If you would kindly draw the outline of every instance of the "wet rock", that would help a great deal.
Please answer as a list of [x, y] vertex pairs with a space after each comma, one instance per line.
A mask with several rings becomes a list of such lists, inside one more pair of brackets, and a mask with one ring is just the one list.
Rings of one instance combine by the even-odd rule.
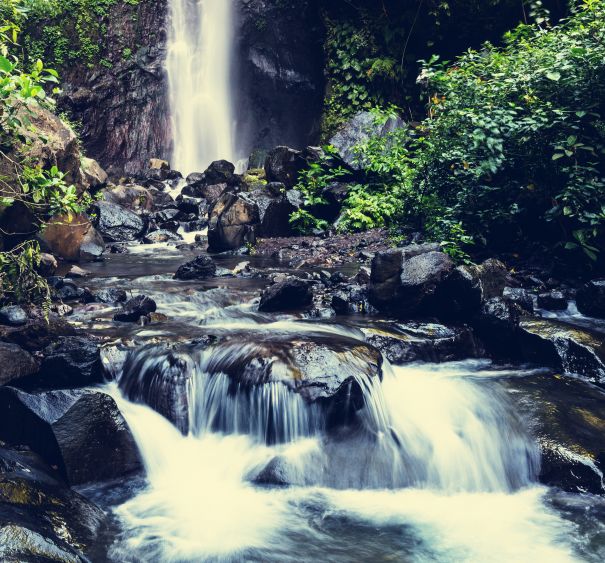
[[118, 205], [108, 202], [97, 202], [94, 207], [96, 225], [98, 230], [106, 241], [113, 242], [124, 242], [136, 240], [143, 234], [145, 227], [143, 220], [136, 214]]
[[85, 337], [77, 336], [59, 337], [59, 338], [43, 350], [43, 356], [39, 372], [33, 376], [18, 383], [19, 388], [34, 389], [72, 388], [95, 385], [104, 382], [99, 349], [99, 344]]
[[182, 212], [175, 208], [167, 208], [157, 212], [151, 215], [151, 219], [158, 225], [170, 221], [176, 220]]
[[576, 304], [579, 311], [586, 316], [601, 318], [605, 318], [605, 280], [592, 280], [578, 289], [576, 295]]
[[400, 365], [405, 363], [422, 361], [431, 362], [442, 362], [458, 360], [477, 356], [480, 349], [475, 341], [471, 330], [467, 327], [447, 327], [443, 325], [432, 323], [382, 323], [361, 328], [368, 343], [380, 350], [391, 363]]
[[298, 181], [298, 177], [300, 173], [308, 164], [300, 151], [284, 146], [280, 146], [271, 150], [267, 155], [264, 166], [267, 180], [270, 182], [281, 182], [288, 188], [292, 188]]
[[12, 326], [21, 326], [26, 324], [28, 320], [28, 315], [22, 307], [15, 305], [7, 306], [0, 308], [0, 324]]
[[290, 216], [294, 211], [300, 207], [301, 203], [296, 196], [296, 191], [292, 190], [286, 194], [284, 193], [277, 193], [276, 195], [267, 189], [253, 191], [249, 197], [258, 205], [260, 223], [257, 229], [257, 235], [264, 237], [270, 237], [289, 236], [293, 234], [293, 229], [290, 223]]
[[217, 184], [228, 184], [232, 182], [234, 178], [235, 166], [231, 163], [225, 160], [219, 160], [211, 163], [204, 173], [205, 180], [208, 185]]
[[81, 160], [81, 172], [83, 185], [87, 190], [94, 191], [104, 187], [108, 181], [108, 176], [106, 172], [96, 160], [84, 156]]
[[553, 290], [549, 292], [539, 294], [537, 299], [538, 307], [544, 309], [553, 311], [557, 311], [566, 310], [568, 306], [567, 298], [562, 292]]
[[187, 196], [181, 193], [176, 200], [176, 204], [178, 209], [181, 214], [192, 214], [196, 217], [199, 212], [200, 206], [200, 202], [199, 198], [191, 197]]
[[357, 160], [357, 155], [354, 149], [361, 143], [368, 140], [371, 136], [378, 136], [383, 137], [394, 130], [405, 127], [405, 123], [399, 118], [390, 118], [385, 122], [379, 121], [372, 112], [364, 111], [357, 114], [343, 125], [334, 136], [330, 139], [329, 144], [335, 147], [343, 160], [347, 165], [355, 169], [360, 169], [361, 167]]
[[56, 272], [58, 267], [58, 263], [56, 259], [52, 254], [46, 253], [40, 253], [40, 262], [37, 268], [38, 273], [44, 277], [48, 277], [54, 275]]
[[542, 483], [576, 493], [605, 494], [605, 484], [602, 477], [605, 472], [605, 444], [602, 438], [605, 428], [605, 411], [602, 391], [580, 380], [549, 374], [537, 374], [528, 377], [512, 378], [505, 383], [513, 394], [515, 403], [540, 447], [542, 458], [539, 478]]
[[36, 373], [38, 369], [38, 365], [31, 354], [16, 344], [4, 342], [0, 342], [0, 366], [3, 366], [0, 370], [0, 385], [6, 385], [16, 380], [31, 376]]
[[484, 299], [490, 299], [494, 297], [502, 297], [504, 288], [512, 283], [513, 281], [504, 263], [495, 259], [489, 259], [478, 265], [465, 266], [473, 275], [481, 281], [482, 295]]
[[2, 387], [0, 391], [0, 438], [9, 443], [27, 445], [44, 459], [49, 465], [58, 467], [59, 474], [72, 485], [121, 478], [141, 468], [140, 457], [135, 443], [126, 423], [112, 398], [104, 392], [89, 390], [68, 390], [27, 393], [11, 387]]
[[151, 244], [158, 243], [175, 242], [179, 242], [183, 240], [181, 236], [178, 234], [169, 230], [163, 229], [159, 229], [161, 230], [156, 230], [149, 233], [143, 239], [145, 243]]
[[82, 278], [90, 275], [89, 271], [79, 267], [79, 266], [74, 265], [72, 266], [71, 266], [67, 274], [70, 278]]
[[338, 315], [357, 314], [374, 314], [376, 310], [369, 301], [367, 288], [354, 284], [350, 284], [332, 294], [331, 301], [331, 306]]
[[39, 313], [34, 316], [24, 325], [16, 327], [12, 327], [4, 325], [0, 325], [0, 340], [5, 342], [17, 344], [26, 350], [30, 352], [38, 351], [44, 348], [61, 336], [70, 336], [75, 335], [75, 330], [71, 324], [51, 313], [46, 319], [43, 314]]
[[439, 313], [437, 305], [441, 300], [436, 297], [441, 286], [455, 270], [453, 262], [449, 256], [444, 253], [432, 250], [431, 246], [413, 245], [413, 246], [377, 254], [372, 262], [372, 271], [369, 289], [370, 301], [380, 310], [389, 310], [390, 312], [409, 315], [420, 313]]
[[256, 238], [255, 229], [258, 225], [260, 220], [258, 205], [245, 194], [235, 194], [226, 192], [221, 196], [212, 210], [208, 230], [208, 251], [213, 252], [219, 252], [238, 249], [248, 243], [254, 244]]
[[510, 344], [516, 337], [522, 312], [521, 308], [513, 302], [500, 297], [494, 297], [484, 302], [479, 313], [473, 321], [473, 325], [479, 338], [487, 347], [490, 352], [497, 355], [508, 357], [519, 352]]
[[99, 259], [105, 250], [105, 245], [102, 237], [93, 226], [88, 218], [84, 214], [73, 216], [58, 216], [51, 219], [41, 233], [42, 245], [47, 248], [55, 255], [69, 261], [93, 261]]
[[216, 265], [212, 259], [212, 258], [206, 255], [200, 255], [195, 259], [180, 266], [174, 276], [174, 279], [186, 280], [201, 279], [207, 279], [215, 276], [217, 271]]
[[113, 320], [121, 322], [137, 322], [139, 318], [148, 314], [156, 311], [157, 305], [152, 299], [144, 295], [138, 295], [128, 301], [122, 305], [122, 310], [114, 315]]
[[289, 311], [307, 307], [311, 304], [313, 297], [312, 286], [309, 281], [294, 277], [291, 277], [280, 282], [273, 284], [263, 291], [258, 311], [269, 312]]
[[525, 359], [542, 365], [546, 365], [570, 374], [576, 374], [587, 378], [596, 384], [605, 385], [605, 335], [599, 332], [573, 326], [559, 321], [548, 319], [525, 318], [521, 320], [516, 348], [522, 352]]
[[154, 188], [147, 189], [153, 198], [154, 204], [154, 208], [157, 210], [176, 209], [176, 205], [175, 201], [170, 194], [159, 190]]
[[136, 213], [144, 211], [152, 211], [154, 208], [154, 201], [151, 192], [145, 187], [133, 184], [127, 184], [114, 187], [103, 192], [103, 198], [106, 202], [111, 203]]
[[534, 303], [531, 294], [526, 290], [522, 288], [517, 288], [505, 287], [503, 291], [503, 297], [507, 300], [512, 302], [516, 304], [529, 313], [534, 313]]
[[22, 449], [18, 450], [0, 447], [0, 560], [8, 562], [83, 562], [88, 560], [85, 554], [97, 539], [105, 525], [106, 519], [102, 510], [80, 495], [67, 487], [58, 474], [33, 452]]
[[107, 288], [100, 290], [96, 291], [93, 293], [95, 300], [102, 303], [113, 304], [121, 303], [127, 301], [127, 294], [125, 290], [118, 288]]
[[149, 169], [164, 170], [170, 170], [170, 163], [167, 161], [162, 159], [156, 158], [151, 158], [149, 161]]

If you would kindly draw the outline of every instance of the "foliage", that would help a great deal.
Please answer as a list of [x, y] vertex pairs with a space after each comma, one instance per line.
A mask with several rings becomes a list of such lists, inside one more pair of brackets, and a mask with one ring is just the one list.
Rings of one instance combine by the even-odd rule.
[[7, 252], [0, 252], [0, 306], [9, 303], [41, 303], [46, 309], [50, 303], [50, 290], [46, 280], [39, 275], [36, 270], [40, 263], [40, 249], [38, 243], [34, 241], [27, 241]]

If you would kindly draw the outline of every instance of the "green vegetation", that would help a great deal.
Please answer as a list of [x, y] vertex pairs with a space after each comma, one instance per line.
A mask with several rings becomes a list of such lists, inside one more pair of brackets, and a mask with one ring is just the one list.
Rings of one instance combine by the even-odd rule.
[[[500, 48], [488, 43], [479, 51], [469, 50], [452, 64], [440, 62], [436, 56], [424, 64], [420, 77], [428, 100], [428, 117], [418, 126], [373, 139], [358, 148], [358, 157], [365, 169], [363, 176], [339, 173], [341, 179], [352, 183], [337, 229], [356, 230], [389, 224], [404, 233], [419, 230], [427, 239], [441, 241], [452, 254], [462, 257], [470, 245], [511, 250], [531, 242], [566, 253], [581, 251], [587, 258], [596, 259], [605, 235], [605, 121], [605, 3], [601, 0], [587, 0], [575, 4], [571, 16], [554, 27], [522, 25], [506, 35]], [[300, 180], [308, 203], [306, 212], [321, 203], [323, 187], [334, 180], [334, 156], [330, 154], [328, 160], [312, 167]], [[302, 214], [293, 218], [303, 228], [314, 224], [307, 216], [303, 226]]]

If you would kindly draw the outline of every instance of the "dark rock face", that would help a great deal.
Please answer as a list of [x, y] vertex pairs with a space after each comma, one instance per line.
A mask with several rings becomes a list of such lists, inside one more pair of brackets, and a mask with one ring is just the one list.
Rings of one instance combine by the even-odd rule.
[[[164, 68], [167, 26], [163, 25], [167, 12], [167, 0], [158, 0], [154, 2], [118, 2], [112, 8], [106, 31], [106, 42], [109, 51], [103, 56], [112, 63], [111, 68], [87, 68], [83, 65], [61, 70], [64, 92], [59, 105], [70, 112], [73, 118], [82, 122], [82, 137], [88, 153], [98, 160], [112, 176], [135, 173], [146, 168], [150, 158], [169, 156], [171, 141], [166, 79]], [[123, 57], [125, 48], [134, 50], [131, 57]]]
[[225, 192], [218, 200], [212, 211], [208, 229], [208, 251], [213, 252], [219, 252], [238, 249], [247, 243], [254, 243], [256, 239], [255, 228], [259, 223], [260, 218], [257, 204], [246, 194], [237, 194]]
[[295, 190], [291, 190], [284, 194], [273, 194], [267, 189], [254, 191], [249, 195], [258, 206], [260, 223], [257, 230], [257, 234], [262, 237], [272, 237], [289, 236], [294, 233], [289, 220], [292, 213], [299, 208], [302, 202], [300, 197], [300, 193]]
[[96, 217], [95, 219], [97, 228], [105, 240], [111, 242], [124, 242], [136, 240], [143, 234], [145, 227], [143, 220], [135, 213], [115, 204], [107, 202], [98, 202], [94, 207]]
[[333, 293], [331, 299], [331, 306], [338, 315], [357, 314], [370, 314], [376, 312], [375, 308], [369, 303], [367, 287], [355, 284], [349, 284]]
[[81, 562], [88, 561], [85, 555], [105, 524], [106, 519], [102, 510], [77, 493], [69, 489], [56, 473], [35, 453], [23, 449], [15, 450], [1, 447], [0, 455], [0, 560], [8, 562], [43, 562], [57, 561]]
[[578, 309], [582, 314], [593, 317], [605, 318], [605, 280], [592, 280], [578, 289], [576, 296], [576, 304]]
[[511, 344], [516, 336], [520, 319], [523, 311], [515, 304], [508, 300], [498, 297], [494, 297], [486, 301], [482, 306], [480, 311], [473, 322], [477, 335], [487, 347], [489, 351], [497, 355], [507, 357], [512, 353], [516, 355], [519, 351]]
[[235, 166], [231, 163], [225, 160], [213, 161], [204, 173], [205, 182], [209, 185], [218, 184], [230, 184], [234, 178]]
[[107, 288], [94, 292], [94, 296], [97, 301], [102, 303], [113, 304], [125, 302], [127, 299], [127, 294], [125, 290], [118, 288]]
[[12, 306], [7, 306], [0, 308], [0, 324], [3, 324], [11, 326], [21, 326], [27, 323], [28, 317], [25, 311], [19, 306], [14, 305]]
[[20, 379], [36, 374], [38, 367], [37, 363], [29, 353], [18, 345], [5, 342], [0, 342], [0, 366], [2, 366], [0, 370], [0, 385], [5, 385], [10, 383], [11, 381]]
[[278, 146], [270, 151], [267, 155], [264, 166], [267, 179], [270, 182], [279, 182], [283, 184], [288, 188], [292, 188], [297, 183], [299, 173], [308, 165], [302, 154], [302, 152], [285, 146]]
[[529, 313], [534, 313], [534, 305], [533, 300], [531, 294], [527, 290], [520, 288], [515, 288], [505, 287], [503, 291], [503, 297], [508, 300], [516, 304]]
[[216, 276], [217, 267], [211, 257], [202, 255], [195, 259], [179, 267], [174, 276], [175, 279], [186, 280], [201, 279], [205, 279]]
[[539, 294], [537, 299], [538, 307], [549, 310], [554, 311], [566, 310], [568, 305], [567, 299], [561, 291], [552, 291], [548, 292]]
[[396, 129], [404, 127], [405, 123], [400, 118], [389, 118], [386, 123], [378, 123], [375, 116], [370, 111], [365, 111], [357, 114], [342, 126], [330, 140], [329, 144], [334, 146], [346, 164], [355, 169], [361, 169], [360, 165], [356, 161], [356, 157], [353, 148], [363, 142], [368, 140], [372, 136], [385, 136]]
[[121, 477], [140, 469], [140, 458], [133, 438], [113, 399], [103, 392], [88, 390], [68, 390], [28, 393], [9, 387], [0, 388], [0, 438], [7, 442], [27, 445], [51, 465], [56, 465], [61, 475], [72, 485]]
[[77, 215], [69, 220], [64, 216], [54, 217], [40, 234], [42, 244], [56, 255], [68, 261], [93, 261], [98, 259], [103, 253], [105, 249], [103, 238], [92, 225], [89, 219], [84, 215]]
[[157, 307], [156, 303], [150, 298], [144, 295], [139, 295], [122, 304], [122, 310], [114, 315], [114, 320], [121, 322], [137, 322], [140, 318], [156, 311]]
[[262, 294], [259, 306], [259, 310], [265, 312], [289, 311], [304, 308], [311, 304], [313, 296], [311, 285], [308, 281], [292, 277], [268, 287]]
[[144, 242], [150, 244], [159, 243], [174, 242], [178, 242], [183, 240], [181, 236], [176, 233], [166, 229], [160, 229], [148, 233], [144, 238]]
[[392, 324], [383, 324], [362, 328], [367, 342], [382, 352], [391, 363], [398, 364], [421, 361], [440, 362], [457, 360], [476, 356], [479, 351], [471, 330], [467, 327], [447, 327], [443, 325], [428, 323], [394, 323]]
[[102, 383], [104, 380], [99, 349], [99, 345], [87, 338], [76, 336], [61, 337], [44, 349], [42, 362], [39, 374], [26, 384], [29, 386], [49, 389], [56, 388], [67, 388], [87, 386]]
[[128, 184], [126, 185], [120, 185], [103, 191], [103, 197], [104, 201], [123, 207], [135, 213], [139, 213], [143, 211], [152, 211], [154, 208], [154, 201], [153, 196], [147, 188], [134, 184]]
[[314, 0], [302, 0], [295, 2], [269, 2], [265, 0], [239, 0], [235, 3], [238, 26], [235, 30], [235, 73], [238, 83], [237, 115], [241, 117], [240, 140], [240, 151], [249, 155], [252, 149], [269, 149], [282, 143], [298, 148], [314, 143], [318, 138], [324, 91], [323, 66], [323, 30], [318, 3]]

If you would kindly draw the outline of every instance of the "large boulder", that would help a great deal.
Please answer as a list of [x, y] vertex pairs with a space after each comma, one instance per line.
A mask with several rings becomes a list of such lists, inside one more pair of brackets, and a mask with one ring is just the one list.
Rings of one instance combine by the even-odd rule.
[[8, 305], [0, 308], [0, 324], [11, 326], [21, 326], [25, 325], [28, 321], [28, 316], [25, 310], [21, 307], [17, 305]]
[[102, 237], [84, 214], [72, 216], [57, 216], [50, 220], [40, 234], [44, 246], [48, 248], [53, 254], [69, 261], [90, 261], [99, 259], [105, 250], [105, 245]]
[[309, 281], [294, 277], [290, 277], [280, 282], [273, 284], [263, 291], [259, 306], [259, 310], [265, 312], [271, 312], [290, 311], [304, 308], [309, 306], [312, 302], [313, 296], [312, 285]]
[[233, 164], [225, 160], [219, 160], [211, 163], [204, 173], [205, 182], [209, 185], [216, 184], [229, 184], [234, 180], [235, 167]]
[[96, 215], [95, 220], [97, 228], [105, 240], [111, 242], [124, 242], [136, 240], [141, 237], [145, 229], [145, 225], [142, 219], [138, 215], [131, 211], [114, 203], [102, 201], [95, 204], [94, 211]]
[[0, 342], [0, 366], [3, 366], [0, 370], [0, 385], [6, 385], [16, 380], [34, 375], [38, 369], [38, 365], [30, 353], [23, 349], [19, 345], [5, 342]]
[[329, 144], [333, 146], [338, 152], [345, 163], [354, 169], [358, 169], [362, 167], [364, 163], [358, 163], [355, 147], [374, 136], [383, 136], [405, 126], [403, 119], [390, 117], [386, 122], [377, 119], [373, 113], [368, 111], [364, 111], [357, 114], [341, 126], [334, 136], [329, 140]]
[[25, 444], [44, 458], [47, 463], [58, 468], [59, 473], [72, 485], [121, 478], [140, 469], [141, 463], [136, 445], [128, 427], [112, 397], [100, 391], [90, 390], [66, 390], [29, 393], [11, 387], [2, 387], [0, 391], [0, 439], [12, 444]]
[[200, 255], [195, 259], [180, 266], [174, 276], [175, 279], [185, 280], [204, 279], [215, 277], [217, 269], [215, 264], [211, 257], [204, 255]]
[[120, 206], [136, 213], [144, 211], [153, 211], [154, 207], [154, 201], [153, 196], [147, 188], [134, 184], [129, 184], [125, 185], [120, 185], [103, 190], [103, 197], [104, 201]]
[[34, 453], [24, 449], [12, 449], [0, 447], [0, 560], [7, 562], [82, 562], [90, 560], [86, 557], [106, 524], [106, 517], [102, 510], [67, 486], [56, 472]]
[[219, 252], [237, 249], [248, 243], [254, 244], [256, 237], [256, 229], [260, 221], [258, 205], [244, 193], [237, 194], [225, 192], [219, 199], [212, 210], [208, 230], [208, 251], [213, 252]]
[[113, 318], [115, 321], [124, 322], [137, 322], [140, 318], [156, 311], [157, 306], [154, 300], [144, 295], [138, 295], [122, 304], [122, 310], [115, 314]]
[[298, 177], [301, 171], [307, 166], [307, 162], [303, 156], [302, 152], [285, 146], [279, 146], [270, 151], [267, 155], [264, 166], [267, 180], [270, 182], [279, 182], [283, 184], [288, 188], [292, 188], [298, 181]]
[[88, 190], [95, 191], [105, 186], [108, 181], [108, 175], [96, 160], [84, 156], [81, 160], [81, 170], [84, 187]]
[[257, 234], [262, 237], [270, 237], [291, 236], [293, 233], [293, 229], [290, 223], [290, 215], [302, 205], [302, 197], [299, 191], [294, 190], [290, 190], [285, 193], [273, 192], [268, 189], [254, 190], [250, 196], [258, 206], [260, 223], [257, 230]]
[[601, 318], [605, 318], [605, 280], [593, 280], [578, 288], [576, 295], [576, 304], [579, 311], [586, 316]]

